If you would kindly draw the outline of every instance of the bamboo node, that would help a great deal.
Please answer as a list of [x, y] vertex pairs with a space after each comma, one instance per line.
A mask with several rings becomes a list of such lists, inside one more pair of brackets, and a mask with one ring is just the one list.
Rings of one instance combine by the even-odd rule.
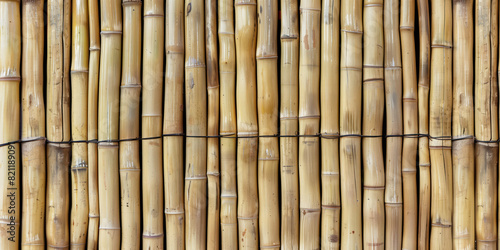
[[103, 35], [110, 35], [117, 34], [121, 35], [122, 33], [122, 31], [101, 31], [100, 34]]
[[69, 247], [70, 245], [57, 246], [53, 245], [47, 244], [47, 247], [58, 249], [65, 249]]
[[0, 77], [0, 81], [16, 82], [21, 81], [21, 77]]
[[412, 26], [400, 26], [400, 30], [414, 30], [414, 27]]
[[119, 230], [122, 228], [118, 227], [101, 227], [100, 225], [99, 230]]
[[359, 34], [363, 34], [363, 31], [355, 30], [351, 30], [341, 29], [342, 32], [348, 33]]
[[164, 234], [162, 233], [160, 234], [143, 234], [142, 237], [145, 238], [160, 238], [164, 236]]

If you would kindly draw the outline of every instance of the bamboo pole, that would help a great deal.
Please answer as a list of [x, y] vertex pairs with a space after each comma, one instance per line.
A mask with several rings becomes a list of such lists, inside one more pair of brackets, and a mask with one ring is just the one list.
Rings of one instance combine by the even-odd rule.
[[166, 0], [165, 37], [166, 64], [164, 114], [163, 133], [172, 135], [177, 134], [177, 136], [164, 136], [163, 141], [164, 180], [165, 186], [165, 213], [166, 235], [166, 249], [172, 249], [185, 250], [184, 231], [184, 181], [183, 165], [184, 139], [181, 135], [183, 132], [183, 109], [184, 103], [183, 92], [184, 88], [183, 84], [184, 76], [184, 0]]
[[[363, 23], [364, 36], [363, 73], [363, 135], [370, 136], [375, 136], [382, 135], [383, 131], [384, 105], [384, 33], [383, 10], [384, 4], [383, 0], [364, 0]], [[363, 247], [366, 249], [385, 249], [385, 212], [384, 201], [385, 175], [382, 142], [382, 137], [364, 137], [362, 143], [364, 180], [363, 189]]]
[[[343, 0], [341, 3], [341, 24], [340, 91], [340, 135], [361, 134], [362, 74], [362, 37], [363, 33], [362, 12], [362, 0]], [[361, 165], [361, 138], [347, 136], [340, 138], [340, 176], [342, 176], [341, 187], [341, 206], [342, 211], [341, 220], [341, 250], [362, 249], [362, 228]]]
[[119, 199], [120, 195], [119, 184], [119, 144], [114, 141], [118, 139], [119, 113], [119, 107], [122, 39], [122, 13], [120, 0], [114, 0], [112, 1], [102, 1], [100, 7], [101, 19], [102, 61], [100, 65], [99, 84], [98, 140], [98, 167], [99, 207], [100, 216], [99, 235], [99, 249], [120, 249], [120, 208]]
[[475, 249], [474, 190], [474, 124], [473, 79], [474, 75], [473, 60], [473, 46], [474, 42], [473, 19], [473, 1], [470, 0], [466, 1], [453, 1], [453, 57], [459, 59], [453, 62], [453, 107], [452, 134], [453, 138], [460, 139], [452, 142], [452, 156], [454, 168], [453, 175], [454, 204], [453, 209], [453, 247], [457, 249]]
[[220, 196], [221, 250], [236, 249], [238, 246], [237, 213], [236, 160], [236, 140], [234, 137], [237, 132], [236, 122], [235, 83], [235, 57], [234, 18], [233, 0], [219, 0], [218, 5], [218, 26], [219, 48], [220, 90], [220, 135], [225, 137], [220, 139], [220, 149], [221, 191]]
[[429, 144], [431, 162], [432, 166], [431, 171], [431, 224], [430, 249], [452, 249], [452, 216], [453, 202], [451, 140], [452, 84], [452, 22], [452, 9], [451, 0], [439, 0], [432, 2], [431, 11], [431, 23], [432, 27], [431, 46], [432, 50], [431, 63], [431, 69], [429, 111], [429, 130], [431, 138]]
[[[21, 56], [21, 25], [19, 1], [10, 1], [0, 1], [0, 44], [3, 54], [0, 58], [0, 118], [2, 122], [0, 124], [0, 145], [9, 142], [19, 140], [20, 107], [19, 92]], [[1, 192], [0, 201], [0, 249], [19, 249], [19, 224], [21, 220], [20, 213], [20, 160], [19, 143], [0, 146], [0, 181], [0, 188]]]
[[22, 220], [21, 245], [23, 249], [45, 249], [45, 191], [46, 187], [45, 146], [45, 112], [43, 97], [43, 91], [44, 87], [43, 78], [44, 27], [43, 10], [44, 0], [35, 1], [25, 0], [22, 3], [22, 17], [30, 22], [22, 22], [22, 88], [22, 122], [21, 126], [22, 134], [21, 139], [25, 141], [22, 145], [22, 171], [23, 175], [22, 182]]
[[[123, 12], [123, 19], [122, 64], [120, 94], [120, 118], [119, 135], [120, 139], [139, 138], [139, 103], [141, 91], [141, 11], [142, 2], [138, 0], [122, 0]], [[121, 221], [122, 226], [121, 235], [121, 244], [123, 249], [140, 249], [141, 219], [141, 178], [141, 167], [139, 153], [139, 141], [120, 141], [119, 146], [120, 203]]]
[[[258, 124], [260, 136], [270, 136], [278, 134], [278, 43], [278, 33], [277, 29], [278, 19], [278, 0], [257, 0], [257, 6], [258, 10], [257, 41], [256, 59], [257, 61], [257, 76]], [[278, 138], [274, 137], [259, 137], [258, 162], [258, 179], [259, 201], [259, 228], [260, 248], [280, 248], [279, 186], [279, 149]]]
[[238, 219], [239, 249], [259, 249], [259, 234], [258, 215], [259, 209], [257, 179], [258, 139], [254, 136], [258, 135], [256, 87], [256, 78], [255, 57], [257, 29], [257, 17], [256, 0], [235, 0], [235, 28], [236, 50], [236, 72], [237, 131], [237, 136], [246, 138], [238, 138], [237, 159], [238, 213]]
[[[298, 82], [299, 63], [298, 56], [299, 52], [298, 5], [298, 0], [282, 0], [281, 3], [281, 63], [281, 67], [280, 126], [280, 131], [282, 136], [295, 136], [298, 131], [298, 93], [299, 89]], [[288, 249], [297, 250], [299, 247], [299, 205], [298, 160], [298, 138], [292, 137], [280, 137], [280, 144], [281, 191], [281, 249]]]
[[[418, 0], [419, 28], [419, 65], [418, 69], [419, 73], [418, 80], [418, 125], [420, 134], [429, 134], [429, 124], [428, 120], [430, 69], [430, 31], [429, 8], [427, 0]], [[419, 157], [419, 202], [417, 246], [419, 250], [427, 250], [429, 246], [430, 208], [430, 170], [429, 139], [426, 137], [419, 137], [418, 155]]]
[[498, 43], [498, 0], [480, 0], [476, 2], [475, 17], [475, 56], [476, 60], [475, 67], [475, 136], [478, 141], [475, 146], [476, 168], [476, 195], [475, 199], [476, 211], [476, 221], [477, 249], [493, 249], [497, 248], [497, 188], [498, 179], [497, 175], [498, 161], [498, 143], [488, 143], [488, 141], [496, 141], [498, 138], [498, 85], [496, 81], [497, 74], [493, 73], [493, 69], [497, 69]]
[[[219, 77], [218, 62], [217, 39], [217, 0], [209, 0], [205, 2], [205, 18], [206, 22], [205, 29], [207, 76], [208, 110], [208, 136], [219, 136]], [[208, 188], [208, 203], [207, 226], [207, 249], [219, 250], [220, 221], [220, 204], [219, 206], [220, 197], [219, 190], [220, 192], [219, 149], [219, 138], [207, 138], [207, 166]]]
[[158, 212], [163, 210], [163, 189], [162, 140], [162, 112], [164, 56], [164, 0], [146, 0], [144, 3], [144, 37], [143, 60], [143, 82], [144, 86], [143, 90], [142, 117], [142, 138], [158, 137], [158, 139], [142, 140], [142, 159], [143, 167], [142, 184], [143, 206], [143, 242], [142, 249], [164, 249], [163, 213]]
[[207, 211], [207, 170], [207, 139], [203, 136], [207, 136], [207, 108], [205, 52], [205, 46], [204, 5], [203, 0], [194, 0], [189, 2], [185, 2], [185, 36], [186, 42], [185, 71], [186, 135], [191, 136], [201, 136], [203, 137], [186, 137], [185, 187], [184, 199], [186, 203], [186, 249], [206, 249]]

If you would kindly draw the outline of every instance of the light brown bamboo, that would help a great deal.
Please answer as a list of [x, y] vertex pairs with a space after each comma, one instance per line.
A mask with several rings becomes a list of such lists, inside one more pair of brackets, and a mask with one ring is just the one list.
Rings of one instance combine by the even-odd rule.
[[[256, 61], [257, 59], [257, 99], [259, 136], [271, 136], [278, 134], [278, 43], [278, 33], [277, 29], [278, 19], [278, 0], [257, 0], [258, 16]], [[279, 186], [279, 149], [278, 138], [272, 137], [259, 137], [258, 162], [259, 219], [259, 228], [260, 248], [271, 249], [280, 249]]]
[[164, 163], [165, 203], [166, 245], [167, 249], [185, 250], [184, 231], [184, 184], [183, 161], [184, 144], [182, 135], [183, 131], [183, 112], [184, 102], [183, 93], [184, 87], [183, 83], [184, 79], [184, 0], [166, 0], [165, 37], [166, 65], [163, 133], [172, 135], [163, 137], [163, 159]]
[[431, 45], [432, 50], [431, 63], [429, 113], [429, 133], [431, 137], [429, 144], [431, 164], [432, 164], [431, 173], [431, 226], [430, 249], [452, 249], [452, 218], [453, 200], [451, 142], [452, 98], [452, 0], [438, 0], [432, 2], [431, 11], [431, 26], [432, 24]]
[[[186, 41], [185, 70], [185, 83], [186, 123], [186, 151], [185, 174], [185, 186], [184, 199], [186, 203], [186, 229], [185, 233], [186, 241], [186, 249], [206, 249], [207, 223], [207, 139], [203, 137], [207, 135], [207, 99], [206, 76], [205, 53], [205, 34], [204, 1], [200, 0], [194, 0], [185, 2], [185, 36]], [[202, 137], [188, 137], [190, 136], [202, 136]]]
[[[383, 14], [384, 0], [364, 0], [363, 23], [364, 36], [363, 71], [363, 135], [370, 136], [377, 136], [382, 135], [383, 131], [384, 103], [384, 29]], [[384, 163], [382, 141], [382, 137], [366, 137], [362, 139], [363, 167], [364, 174], [363, 193], [363, 248], [368, 249], [385, 249], [385, 214], [384, 199], [385, 177]]]
[[497, 74], [493, 70], [497, 68], [498, 46], [498, 0], [477, 0], [475, 8], [475, 97], [475, 136], [478, 141], [475, 146], [476, 168], [476, 195], [475, 199], [476, 211], [476, 231], [477, 249], [497, 249], [497, 193], [498, 189], [497, 185], [498, 181], [497, 173], [498, 163], [498, 143], [487, 143], [487, 141], [496, 141], [498, 138], [498, 85], [496, 81]]
[[[340, 84], [340, 135], [350, 135], [361, 134], [362, 88], [362, 44], [363, 28], [362, 15], [363, 5], [361, 0], [341, 0], [341, 15]], [[355, 137], [347, 136], [340, 138], [340, 176], [342, 176], [341, 187], [341, 244], [341, 249], [345, 250], [358, 249], [362, 249], [362, 207], [361, 184], [361, 138]]]
[[219, 49], [220, 95], [220, 135], [225, 137], [220, 139], [220, 165], [221, 179], [220, 208], [221, 250], [237, 249], [238, 245], [237, 212], [236, 161], [236, 144], [237, 140], [234, 138], [237, 132], [236, 121], [235, 79], [235, 58], [234, 17], [233, 0], [219, 0], [218, 5], [218, 27]]
[[[137, 0], [122, 0], [123, 15], [122, 68], [121, 70], [119, 138], [123, 140], [135, 138], [139, 138], [139, 103], [141, 92], [141, 32], [142, 2]], [[120, 204], [121, 223], [122, 227], [121, 234], [121, 243], [122, 249], [140, 249], [141, 219], [141, 168], [139, 152], [139, 141], [120, 141], [119, 148]]]
[[44, 0], [24, 0], [22, 3], [22, 19], [31, 21], [22, 23], [22, 95], [22, 122], [21, 127], [22, 133], [21, 137], [24, 142], [22, 145], [22, 171], [23, 175], [22, 182], [22, 220], [21, 245], [22, 249], [45, 249], [45, 198], [46, 182], [45, 127], [45, 112], [43, 94], [44, 85], [43, 80], [44, 29], [44, 21], [43, 12]]
[[142, 131], [142, 138], [155, 137], [159, 139], [142, 140], [142, 157], [143, 169], [142, 182], [143, 218], [144, 222], [143, 227], [142, 249], [164, 249], [164, 232], [163, 227], [164, 223], [162, 211], [164, 207], [163, 198], [163, 190], [162, 139], [158, 137], [162, 136], [162, 112], [164, 56], [164, 0], [146, 0], [144, 3], [144, 23], [143, 74]]
[[98, 121], [98, 176], [100, 221], [99, 228], [99, 249], [120, 249], [120, 203], [119, 199], [120, 195], [119, 184], [119, 144], [113, 140], [118, 140], [119, 134], [119, 106], [122, 47], [122, 12], [120, 0], [113, 0], [109, 1], [101, 1], [100, 11], [101, 17], [102, 60], [100, 64], [99, 84]]
[[[298, 82], [299, 62], [298, 57], [299, 51], [298, 4], [298, 0], [281, 0], [281, 53], [280, 57], [281, 65], [281, 71], [280, 122], [280, 133], [284, 136], [296, 136], [298, 129], [298, 93], [299, 89]], [[299, 200], [298, 155], [298, 138], [294, 137], [280, 137], [280, 144], [281, 191], [281, 249], [286, 249], [297, 250], [299, 247]]]
[[[208, 111], [208, 127], [207, 136], [219, 136], [219, 77], [218, 62], [217, 39], [217, 0], [209, 0], [205, 2], [205, 32], [207, 75]], [[219, 250], [220, 221], [220, 204], [219, 206], [220, 197], [219, 190], [220, 192], [219, 149], [219, 138], [207, 138], [207, 166], [208, 188], [208, 202], [207, 225], [207, 249], [212, 250]]]
[[475, 249], [474, 186], [474, 120], [473, 83], [474, 72], [473, 63], [473, 46], [474, 42], [473, 13], [473, 1], [469, 0], [465, 1], [453, 1], [453, 57], [459, 59], [453, 62], [453, 108], [452, 133], [453, 138], [460, 139], [452, 142], [452, 156], [454, 168], [453, 175], [453, 188], [454, 192], [453, 207], [453, 247], [456, 249]]
[[259, 230], [258, 217], [259, 209], [257, 175], [258, 139], [254, 136], [258, 136], [257, 110], [255, 54], [256, 47], [257, 27], [257, 17], [256, 0], [235, 0], [235, 29], [236, 51], [236, 84], [237, 118], [237, 135], [245, 138], [238, 138], [237, 159], [238, 210], [238, 221], [239, 249], [259, 249]]
[[[19, 90], [21, 77], [20, 73], [21, 59], [21, 22], [19, 1], [10, 1], [0, 1], [0, 44], [3, 54], [0, 58], [0, 118], [2, 122], [0, 124], [0, 144], [6, 143], [19, 140], [20, 107]], [[0, 249], [19, 249], [19, 224], [21, 220], [20, 211], [20, 198], [21, 190], [19, 185], [20, 181], [20, 152], [19, 143], [0, 146], [0, 181], [0, 188], [1, 192], [0, 201]]]

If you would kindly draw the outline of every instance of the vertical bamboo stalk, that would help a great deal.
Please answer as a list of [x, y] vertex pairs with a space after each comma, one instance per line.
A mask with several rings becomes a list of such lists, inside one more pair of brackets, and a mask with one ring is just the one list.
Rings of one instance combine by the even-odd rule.
[[[384, 5], [383, 0], [364, 0], [363, 23], [364, 36], [363, 73], [363, 135], [370, 136], [375, 136], [382, 135], [383, 131], [384, 103], [384, 35], [383, 9]], [[363, 186], [363, 247], [366, 249], [385, 249], [385, 214], [384, 199], [385, 175], [382, 142], [382, 137], [366, 137], [362, 139], [363, 146], [362, 150], [363, 156], [364, 181]]]
[[236, 119], [235, 80], [235, 58], [234, 17], [233, 0], [219, 0], [218, 5], [218, 24], [220, 79], [220, 135], [225, 137], [220, 139], [220, 156], [221, 160], [220, 164], [221, 176], [220, 211], [221, 233], [221, 250], [236, 249], [238, 246], [237, 213], [236, 160], [236, 139], [233, 137], [237, 134]]
[[[362, 10], [363, 6], [361, 0], [341, 0], [341, 24], [340, 91], [340, 135], [361, 134], [362, 88], [362, 39], [363, 33]], [[341, 187], [341, 204], [342, 208], [341, 223], [341, 250], [362, 249], [362, 207], [361, 184], [361, 138], [347, 136], [340, 138], [340, 176], [342, 176]]]
[[452, 220], [453, 198], [452, 173], [451, 141], [452, 87], [452, 9], [451, 0], [438, 0], [432, 2], [431, 11], [431, 23], [432, 27], [431, 42], [432, 53], [431, 60], [431, 69], [429, 111], [429, 130], [431, 138], [429, 144], [431, 162], [432, 166], [431, 171], [431, 226], [430, 249], [452, 249]]
[[[298, 82], [299, 62], [298, 58], [299, 50], [299, 37], [298, 0], [281, 0], [281, 53], [280, 57], [281, 67], [280, 128], [281, 136], [295, 136], [298, 132], [298, 107], [299, 89]], [[280, 157], [281, 179], [281, 249], [288, 249], [297, 250], [299, 247], [299, 200], [298, 155], [298, 138], [294, 137], [282, 137], [280, 140]]]
[[453, 62], [453, 106], [452, 135], [454, 139], [461, 139], [452, 142], [452, 156], [454, 168], [453, 175], [453, 188], [454, 192], [453, 209], [453, 247], [456, 249], [474, 249], [475, 245], [474, 186], [474, 118], [473, 85], [474, 70], [473, 65], [473, 46], [474, 42], [473, 13], [473, 1], [453, 1], [453, 57], [459, 59]]
[[[219, 78], [218, 61], [217, 38], [217, 0], [209, 0], [205, 2], [205, 18], [206, 22], [205, 27], [206, 54], [207, 72], [208, 114], [208, 136], [217, 136], [219, 133]], [[207, 138], [207, 166], [208, 188], [208, 203], [207, 226], [207, 249], [219, 250], [220, 212], [220, 196], [219, 192], [220, 188], [219, 153], [219, 138]]]
[[476, 168], [476, 219], [477, 249], [495, 249], [497, 245], [497, 188], [498, 179], [497, 175], [498, 161], [498, 143], [488, 143], [488, 141], [496, 141], [498, 138], [498, 86], [496, 80], [497, 74], [492, 71], [497, 68], [498, 44], [498, 0], [480, 0], [476, 2], [475, 17], [475, 56], [476, 60], [475, 67], [475, 136], [478, 141], [475, 146]]
[[206, 216], [207, 208], [207, 173], [206, 169], [207, 163], [207, 139], [203, 136], [207, 136], [207, 108], [205, 52], [205, 34], [204, 1], [200, 0], [190, 0], [185, 2], [185, 34], [186, 44], [185, 71], [186, 135], [191, 136], [202, 136], [200, 137], [186, 137], [185, 187], [186, 217], [186, 249], [206, 249], [206, 226], [207, 220]]
[[21, 127], [22, 133], [21, 139], [25, 141], [22, 145], [22, 171], [23, 175], [22, 182], [22, 226], [21, 245], [23, 249], [45, 249], [45, 215], [46, 165], [45, 144], [45, 112], [43, 97], [43, 91], [44, 87], [43, 78], [44, 29], [43, 9], [44, 1], [42, 0], [33, 1], [29, 0], [24, 0], [22, 3], [22, 17], [30, 22], [22, 22], [22, 98], [22, 123]]
[[184, 146], [182, 134], [183, 132], [183, 108], [184, 104], [183, 93], [184, 88], [183, 84], [184, 76], [184, 0], [166, 0], [165, 37], [166, 64], [164, 114], [163, 133], [172, 135], [176, 134], [179, 136], [164, 136], [163, 141], [164, 180], [165, 186], [165, 212], [166, 234], [166, 249], [173, 249], [184, 250], [185, 246], [184, 239], [184, 187], [183, 158]]
[[[9, 142], [19, 140], [20, 107], [19, 92], [21, 56], [21, 22], [19, 1], [10, 1], [0, 1], [0, 44], [3, 54], [0, 58], [0, 118], [2, 122], [0, 124], [0, 144]], [[0, 147], [0, 187], [1, 192], [0, 201], [0, 249], [19, 249], [19, 224], [21, 220], [20, 211], [20, 168], [20, 152], [19, 143], [5, 145]]]
[[143, 82], [144, 86], [143, 91], [142, 116], [142, 138], [158, 137], [158, 139], [143, 140], [142, 145], [142, 152], [143, 174], [142, 178], [143, 210], [143, 244], [142, 249], [164, 249], [163, 213], [159, 212], [163, 210], [163, 190], [162, 139], [160, 138], [162, 134], [162, 109], [163, 87], [164, 33], [164, 0], [146, 0], [144, 3], [144, 31], [143, 66]]
[[[139, 138], [139, 103], [141, 90], [141, 9], [142, 2], [135, 0], [122, 0], [123, 12], [123, 40], [122, 45], [123, 49], [120, 94], [120, 118], [119, 135], [120, 139]], [[119, 144], [120, 205], [121, 222], [122, 226], [121, 235], [121, 244], [123, 249], [140, 249], [141, 217], [141, 198], [140, 194], [141, 188], [141, 167], [139, 153], [139, 141], [121, 141]]]
[[238, 139], [237, 158], [238, 216], [239, 249], [259, 249], [259, 232], [258, 217], [259, 207], [258, 198], [257, 175], [258, 139], [254, 137], [258, 135], [256, 85], [256, 78], [255, 57], [257, 29], [257, 19], [256, 0], [235, 0], [235, 17], [236, 63], [237, 70], [236, 77], [237, 125], [238, 128], [237, 133], [239, 137], [251, 137]]
[[[257, 41], [256, 59], [257, 61], [257, 76], [258, 124], [260, 136], [271, 136], [278, 133], [278, 43], [277, 45], [278, 37], [277, 29], [278, 17], [278, 0], [258, 0], [257, 5], [258, 10]], [[258, 164], [259, 213], [259, 228], [260, 248], [280, 248], [279, 200], [279, 149], [278, 138], [272, 137], [259, 137]]]
[[120, 244], [120, 203], [119, 199], [120, 195], [119, 184], [119, 144], [115, 142], [118, 138], [119, 114], [120, 78], [121, 71], [122, 27], [122, 12], [120, 0], [114, 0], [110, 1], [102, 1], [100, 7], [101, 19], [102, 61], [100, 65], [99, 84], [98, 140], [98, 164], [99, 210], [100, 214], [99, 237], [99, 249], [120, 249]]

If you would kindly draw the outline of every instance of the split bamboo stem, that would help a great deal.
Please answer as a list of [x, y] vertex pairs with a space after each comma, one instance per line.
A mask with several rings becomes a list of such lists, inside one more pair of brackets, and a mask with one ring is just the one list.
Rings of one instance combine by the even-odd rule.
[[[97, 140], [98, 120], [98, 97], [99, 75], [100, 46], [99, 25], [99, 8], [97, 0], [88, 0], [89, 22], [89, 55], [88, 100], [88, 117], [87, 122], [88, 140]], [[97, 143], [88, 143], [88, 186], [89, 214], [87, 240], [87, 250], [93, 250], [97, 249], [99, 229], [99, 213], [98, 178], [98, 170], [97, 166], [98, 162], [97, 156]]]
[[22, 145], [22, 171], [23, 175], [22, 182], [22, 220], [21, 247], [24, 249], [45, 249], [45, 202], [46, 180], [45, 129], [45, 112], [43, 96], [44, 85], [43, 80], [44, 27], [43, 7], [44, 5], [44, 0], [24, 0], [22, 3], [22, 17], [30, 22], [22, 22], [22, 61], [22, 123], [21, 127], [22, 133], [21, 140], [26, 141]]
[[[418, 93], [418, 125], [420, 134], [428, 134], [428, 129], [429, 125], [428, 118], [430, 70], [430, 25], [428, 0], [418, 0], [419, 28], [419, 62]], [[420, 250], [425, 250], [429, 249], [430, 206], [430, 169], [429, 140], [427, 137], [419, 137], [418, 156], [419, 154], [419, 201], [418, 224], [417, 247]]]
[[[183, 116], [184, 98], [183, 93], [184, 87], [183, 83], [184, 79], [184, 0], [166, 0], [165, 37], [166, 65], [165, 84], [164, 113], [163, 134], [183, 134]], [[165, 186], [165, 213], [166, 235], [166, 249], [172, 249], [185, 250], [184, 231], [184, 186], [183, 159], [184, 145], [182, 136], [164, 136], [163, 141], [164, 180]]]
[[[453, 206], [452, 165], [451, 148], [452, 144], [451, 140], [452, 100], [452, 7], [452, 0], [439, 0], [432, 2], [431, 11], [431, 23], [432, 27], [431, 46], [432, 50], [431, 63], [431, 69], [429, 111], [429, 126], [431, 138], [429, 144], [431, 162], [432, 166], [431, 171], [431, 226], [430, 249], [452, 249], [452, 218]], [[442, 138], [435, 139], [437, 136]]]
[[[207, 75], [208, 111], [208, 136], [219, 136], [219, 78], [218, 61], [217, 38], [217, 0], [209, 0], [205, 2], [205, 32]], [[219, 138], [207, 138], [207, 166], [208, 188], [208, 203], [207, 226], [207, 249], [212, 250], [219, 250], [220, 220], [220, 193], [219, 148]]]
[[456, 249], [475, 249], [474, 184], [474, 118], [473, 85], [474, 81], [473, 52], [474, 41], [473, 12], [473, 1], [469, 0], [465, 1], [453, 1], [453, 57], [459, 59], [453, 62], [453, 109], [452, 132], [453, 138], [462, 138], [452, 142], [452, 156], [454, 169], [453, 174], [453, 188], [454, 192], [453, 209], [453, 247]]
[[220, 141], [220, 159], [221, 181], [220, 206], [221, 250], [238, 249], [237, 208], [236, 163], [236, 154], [237, 140], [233, 137], [237, 134], [236, 119], [235, 80], [235, 57], [234, 18], [233, 0], [219, 0], [218, 5], [218, 25], [219, 51], [220, 88], [220, 135], [225, 136]]
[[[259, 127], [259, 136], [271, 136], [278, 133], [278, 52], [278, 34], [277, 30], [278, 18], [278, 0], [258, 0], [257, 51], [256, 50], [257, 71], [258, 128]], [[259, 137], [258, 162], [259, 215], [259, 228], [260, 248], [271, 249], [280, 249], [279, 186], [279, 149], [278, 138], [274, 137]]]
[[[364, 0], [364, 6], [363, 17], [364, 31], [363, 78], [363, 135], [376, 136], [383, 134], [384, 102], [384, 29], [383, 14], [384, 0]], [[382, 138], [366, 137], [362, 139], [363, 147], [362, 151], [363, 155], [364, 182], [363, 185], [363, 217], [364, 221], [363, 230], [363, 247], [366, 249], [385, 249], [385, 214], [384, 199], [385, 177]]]
[[100, 216], [99, 235], [99, 249], [120, 249], [120, 243], [120, 203], [119, 199], [120, 195], [119, 184], [119, 144], [116, 142], [105, 142], [118, 139], [120, 82], [122, 47], [122, 12], [120, 0], [113, 0], [111, 1], [102, 1], [100, 7], [101, 19], [102, 61], [100, 65], [99, 84], [98, 138], [100, 142], [98, 144], [98, 167], [99, 207]]
[[200, 0], [185, 1], [185, 37], [186, 41], [185, 72], [186, 134], [190, 136], [202, 136], [202, 137], [186, 137], [185, 187], [185, 194], [184, 199], [186, 203], [186, 249], [206, 249], [207, 223], [207, 139], [203, 137], [207, 135], [207, 99], [206, 76], [205, 53], [205, 33], [204, 1]]
[[259, 249], [259, 232], [258, 217], [259, 209], [257, 175], [258, 139], [253, 136], [258, 136], [257, 109], [256, 82], [256, 70], [255, 66], [256, 56], [257, 19], [256, 0], [235, 0], [235, 18], [236, 62], [237, 71], [236, 78], [237, 124], [237, 135], [241, 137], [252, 137], [250, 138], [238, 138], [237, 158], [238, 216], [239, 249]]
[[[417, 81], [415, 45], [414, 29], [415, 9], [415, 0], [403, 0], [401, 3], [401, 20], [400, 25], [401, 41], [402, 59], [403, 81], [403, 130], [404, 134], [418, 134], [418, 124]], [[402, 178], [403, 188], [403, 224], [402, 249], [411, 250], [417, 250], [417, 231], [418, 225], [417, 218], [418, 214], [417, 187], [417, 172], [416, 161], [418, 142], [418, 137], [404, 137], [403, 142]]]
[[[4, 143], [19, 140], [20, 110], [19, 89], [19, 85], [21, 78], [20, 71], [21, 59], [21, 25], [19, 1], [8, 1], [0, 1], [0, 47], [3, 51], [3, 55], [0, 58], [0, 118], [2, 122], [0, 124], [0, 143]], [[0, 249], [19, 249], [19, 224], [21, 220], [20, 213], [20, 167], [20, 152], [19, 143], [16, 143], [0, 147], [0, 181], [0, 188], [1, 192], [0, 201]]]
[[[120, 98], [120, 118], [119, 135], [120, 139], [139, 138], [139, 103], [141, 91], [141, 11], [142, 2], [137, 0], [124, 0], [122, 3], [123, 13], [122, 70], [121, 75]], [[140, 249], [141, 219], [141, 168], [139, 152], [139, 141], [121, 141], [119, 144], [119, 150], [120, 202], [121, 222], [122, 226], [121, 235], [121, 243], [122, 249]]]
[[[281, 67], [280, 127], [281, 135], [290, 136], [295, 136], [298, 132], [298, 107], [299, 89], [298, 82], [299, 62], [298, 57], [299, 53], [298, 0], [282, 0], [281, 5]], [[282, 137], [280, 140], [280, 157], [281, 179], [281, 249], [286, 249], [297, 250], [299, 247], [299, 194], [298, 161], [298, 138], [292, 137]]]
[[[146, 0], [144, 3], [144, 23], [143, 74], [142, 131], [142, 138], [153, 137], [161, 137], [162, 133], [162, 117], [164, 54], [164, 0]], [[144, 222], [143, 227], [142, 249], [164, 249], [163, 213], [159, 212], [163, 210], [164, 203], [163, 185], [162, 138], [148, 140], [142, 141], [142, 157], [143, 169], [142, 182], [143, 218]]]
[[[363, 5], [361, 0], [341, 0], [341, 24], [340, 89], [340, 135], [361, 134], [362, 88], [362, 44], [363, 28], [362, 15]], [[361, 138], [357, 137], [342, 137], [340, 140], [340, 174], [343, 180], [341, 183], [341, 206], [342, 211], [341, 220], [341, 250], [362, 249], [362, 207], [361, 184]]]
[[488, 143], [484, 141], [496, 141], [498, 138], [498, 93], [497, 74], [492, 70], [497, 68], [498, 46], [498, 0], [480, 0], [476, 2], [475, 17], [475, 56], [476, 60], [475, 67], [475, 136], [478, 141], [475, 146], [476, 168], [476, 195], [475, 199], [476, 211], [476, 221], [477, 249], [497, 249], [497, 193], [498, 189], [497, 185], [498, 181], [497, 173], [498, 163], [498, 143]]

